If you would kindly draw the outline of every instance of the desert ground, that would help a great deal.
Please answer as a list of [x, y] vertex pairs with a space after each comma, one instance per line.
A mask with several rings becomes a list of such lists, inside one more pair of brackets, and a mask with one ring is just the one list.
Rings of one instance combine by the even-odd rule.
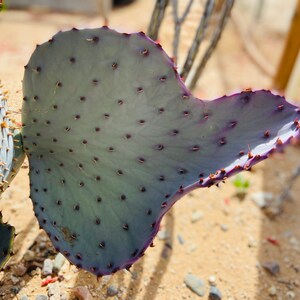
[[[159, 234], [155, 239], [155, 247], [147, 250], [144, 257], [134, 264], [130, 272], [124, 270], [99, 279], [85, 271], [78, 269], [66, 261], [57, 275], [53, 274], [45, 278], [42, 273], [45, 259], [54, 259], [57, 255], [44, 231], [40, 230], [34, 215], [29, 193], [28, 163], [24, 165], [9, 189], [1, 196], [0, 207], [6, 221], [15, 226], [17, 235], [14, 246], [14, 254], [0, 275], [0, 299], [40, 299], [120, 299], [124, 300], [137, 299], [200, 299], [202, 298], [184, 284], [186, 275], [191, 273], [203, 281], [205, 293], [202, 299], [255, 300], [275, 299], [279, 300], [300, 299], [300, 177], [296, 180], [284, 202], [279, 204], [274, 201], [288, 185], [295, 167], [300, 164], [299, 146], [295, 145], [252, 168], [251, 172], [243, 173], [242, 178], [250, 183], [242, 198], [237, 195], [234, 179], [229, 179], [218, 187], [197, 190], [184, 197], [170, 210], [163, 220]], [[280, 59], [296, 1], [275, 1], [267, 4], [259, 21], [255, 20], [255, 7], [247, 1], [237, 0], [230, 19], [219, 44], [193, 92], [198, 98], [211, 99], [247, 88], [272, 88], [272, 78]], [[103, 17], [35, 10], [31, 11], [8, 10], [0, 13], [0, 78], [3, 89], [8, 91], [9, 105], [19, 122], [22, 100], [22, 81], [24, 68], [37, 44], [43, 43], [58, 31], [73, 28], [96, 27], [103, 26]], [[129, 5], [113, 9], [109, 16], [109, 26], [119, 31], [133, 32], [147, 29], [154, 1], [139, 0]], [[195, 5], [182, 30], [180, 52], [184, 53], [190, 43], [203, 8], [203, 1], [195, 1]], [[172, 12], [168, 8], [159, 38], [160, 42], [165, 50], [172, 56]], [[265, 60], [265, 65], [261, 65], [248, 52], [246, 42], [250, 37]], [[210, 286], [216, 286], [223, 298], [209, 298]], [[300, 104], [300, 93], [290, 101]], [[265, 193], [269, 193], [270, 199], [266, 201]], [[45, 280], [50, 278], [50, 283], [45, 286]], [[247, 40], [241, 36], [241, 32], [247, 35]], [[179, 64], [184, 57], [183, 53], [179, 58]]]

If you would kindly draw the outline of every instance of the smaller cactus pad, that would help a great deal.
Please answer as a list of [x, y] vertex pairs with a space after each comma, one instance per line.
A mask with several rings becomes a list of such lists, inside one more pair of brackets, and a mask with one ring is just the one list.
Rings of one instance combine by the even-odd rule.
[[14, 227], [11, 226], [2, 222], [2, 215], [0, 211], [0, 270], [1, 270], [10, 257], [12, 252], [13, 241], [15, 236], [14, 231], [15, 233]]
[[85, 269], [99, 276], [127, 268], [140, 257], [151, 243], [158, 230], [161, 219], [177, 200], [193, 189], [213, 185], [240, 171], [248, 169], [288, 143], [291, 138], [299, 135], [299, 109], [280, 96], [274, 95], [268, 91], [248, 91], [210, 101], [197, 99], [189, 92], [180, 78], [172, 61], [160, 46], [141, 33], [131, 34], [122, 34], [104, 27], [99, 29], [73, 30], [59, 33], [47, 42], [37, 47], [25, 69], [23, 84], [24, 99], [23, 106], [23, 136], [24, 148], [29, 158], [31, 195], [35, 212], [40, 224], [49, 235], [55, 247], [77, 266]]
[[0, 89], [0, 115], [1, 137], [0, 156], [0, 194], [8, 187], [10, 183], [13, 179], [21, 166], [24, 160], [25, 156], [22, 145], [22, 140], [20, 132], [15, 127], [9, 118], [7, 112], [8, 111], [7, 104], [7, 100]]

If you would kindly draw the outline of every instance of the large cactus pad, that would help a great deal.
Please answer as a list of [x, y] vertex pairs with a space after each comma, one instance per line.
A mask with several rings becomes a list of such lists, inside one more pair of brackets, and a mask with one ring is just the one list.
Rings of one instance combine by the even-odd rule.
[[194, 98], [181, 81], [171, 60], [161, 48], [142, 33], [132, 34], [121, 34], [105, 27], [100, 29], [76, 30], [60, 33], [36, 49], [25, 69], [23, 116], [23, 135], [25, 150], [29, 156], [31, 195], [36, 215], [57, 249], [76, 265], [100, 276], [128, 267], [140, 257], [151, 243], [158, 230], [161, 218], [180, 197], [195, 188], [213, 185], [233, 174], [250, 167], [261, 160], [299, 134], [298, 118], [300, 114], [298, 108], [286, 102], [283, 97], [272, 95], [269, 91], [244, 92], [212, 101], [206, 101]]

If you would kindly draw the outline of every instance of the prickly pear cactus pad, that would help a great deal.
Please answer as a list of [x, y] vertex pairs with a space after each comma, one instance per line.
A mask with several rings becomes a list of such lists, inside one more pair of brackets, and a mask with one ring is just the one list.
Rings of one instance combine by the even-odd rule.
[[2, 215], [0, 211], [0, 270], [1, 270], [9, 258], [11, 254], [14, 237], [14, 227], [11, 226], [2, 222]]
[[22, 146], [22, 141], [20, 133], [15, 127], [8, 117], [8, 113], [7, 100], [3, 94], [0, 89], [0, 122], [1, 128], [0, 165], [0, 194], [7, 188], [9, 184], [13, 179], [21, 166], [24, 160], [25, 156]]
[[244, 92], [210, 101], [199, 100], [189, 92], [180, 79], [173, 63], [160, 46], [141, 33], [133, 34], [122, 34], [104, 27], [100, 29], [75, 30], [59, 33], [42, 45], [38, 46], [25, 69], [23, 85], [24, 94], [23, 113], [23, 142], [30, 164], [31, 196], [39, 223], [47, 232], [56, 248], [77, 266], [85, 269], [99, 276], [127, 268], [140, 257], [151, 243], [158, 230], [161, 218], [180, 197], [195, 188], [211, 186], [240, 171], [249, 168], [299, 134], [299, 109], [278, 96], [272, 95], [269, 91]]

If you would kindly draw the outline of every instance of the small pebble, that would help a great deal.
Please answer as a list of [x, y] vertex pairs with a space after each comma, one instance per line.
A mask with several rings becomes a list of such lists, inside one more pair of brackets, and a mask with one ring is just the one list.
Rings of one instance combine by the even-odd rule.
[[195, 293], [201, 297], [203, 297], [205, 294], [205, 285], [202, 279], [199, 278], [192, 274], [188, 274], [187, 276], [186, 274], [184, 281], [187, 287], [189, 288]]
[[208, 281], [211, 286], [215, 286], [216, 282], [216, 277], [214, 275], [210, 275], [212, 276], [209, 276]]
[[55, 258], [53, 264], [53, 272], [57, 274], [58, 274], [62, 267], [66, 261], [66, 258], [60, 253], [58, 253]]
[[275, 275], [279, 274], [280, 270], [280, 267], [278, 263], [273, 261], [266, 261], [268, 262], [264, 262], [262, 265], [270, 274]]
[[251, 195], [251, 200], [254, 201], [255, 204], [261, 208], [262, 208], [266, 207], [267, 203], [274, 198], [272, 193], [264, 192], [258, 192]]
[[45, 295], [39, 294], [41, 295], [37, 295], [35, 299], [36, 300], [48, 300], [48, 296], [46, 295]]
[[22, 277], [21, 276], [25, 275], [25, 274], [27, 271], [27, 269], [23, 263], [20, 263], [18, 264], [13, 267], [13, 271], [14, 275], [18, 276]]
[[298, 239], [294, 237], [290, 237], [289, 241], [291, 245], [295, 245], [293, 246], [298, 245], [299, 245], [299, 243]]
[[114, 285], [109, 285], [107, 289], [107, 296], [110, 297], [116, 296], [118, 293], [118, 287]]
[[196, 244], [192, 244], [188, 249], [188, 251], [186, 252], [191, 253], [197, 250], [198, 246]]
[[61, 300], [61, 293], [60, 286], [59, 282], [57, 282], [49, 284], [47, 290], [48, 288], [48, 295], [50, 299], [51, 300]]
[[15, 295], [19, 293], [21, 289], [19, 286], [14, 286], [10, 288], [10, 291]]
[[179, 244], [183, 245], [184, 244], [184, 240], [182, 236], [180, 235], [177, 236]]
[[222, 295], [220, 291], [217, 287], [213, 286], [210, 289], [209, 296], [209, 300], [220, 300], [222, 299]]
[[193, 213], [191, 218], [191, 222], [194, 223], [195, 223], [200, 220], [203, 219], [204, 214], [203, 213], [202, 211], [196, 211], [194, 212]]
[[295, 292], [291, 291], [289, 291], [285, 294], [287, 295], [287, 299], [296, 299], [296, 295]]
[[271, 286], [268, 290], [268, 294], [271, 296], [276, 296], [277, 292], [277, 290], [275, 286]]
[[250, 236], [248, 238], [248, 246], [249, 248], [253, 248], [257, 247], [257, 243], [254, 237]]
[[69, 300], [69, 298], [67, 294], [63, 293], [62, 295], [61, 293], [61, 297], [60, 300]]
[[89, 291], [85, 286], [79, 286], [77, 287], [76, 287], [74, 292], [75, 296], [76, 296], [81, 300], [91, 300], [93, 299], [92, 296]]
[[41, 273], [42, 271], [40, 267], [37, 267], [37, 268], [31, 271], [30, 274], [32, 277], [35, 276], [41, 276]]
[[48, 258], [44, 260], [42, 271], [42, 275], [45, 276], [51, 275], [53, 271], [53, 261], [50, 259]]
[[228, 225], [224, 224], [220, 224], [220, 226], [221, 230], [225, 232], [228, 231], [229, 227], [228, 229]]
[[20, 278], [13, 275], [11, 275], [10, 278], [11, 282], [15, 285], [21, 281], [21, 279]]
[[165, 240], [169, 238], [169, 236], [170, 236], [168, 231], [166, 230], [160, 230], [157, 235], [158, 239], [161, 240]]
[[171, 249], [172, 248], [170, 248], [166, 245], [164, 245], [163, 250], [162, 249], [161, 255], [164, 259], [168, 259], [169, 257], [169, 253]]
[[30, 300], [27, 295], [22, 295], [20, 298], [20, 300]]
[[109, 282], [112, 276], [113, 275], [104, 275], [101, 280], [101, 283], [106, 284]]

